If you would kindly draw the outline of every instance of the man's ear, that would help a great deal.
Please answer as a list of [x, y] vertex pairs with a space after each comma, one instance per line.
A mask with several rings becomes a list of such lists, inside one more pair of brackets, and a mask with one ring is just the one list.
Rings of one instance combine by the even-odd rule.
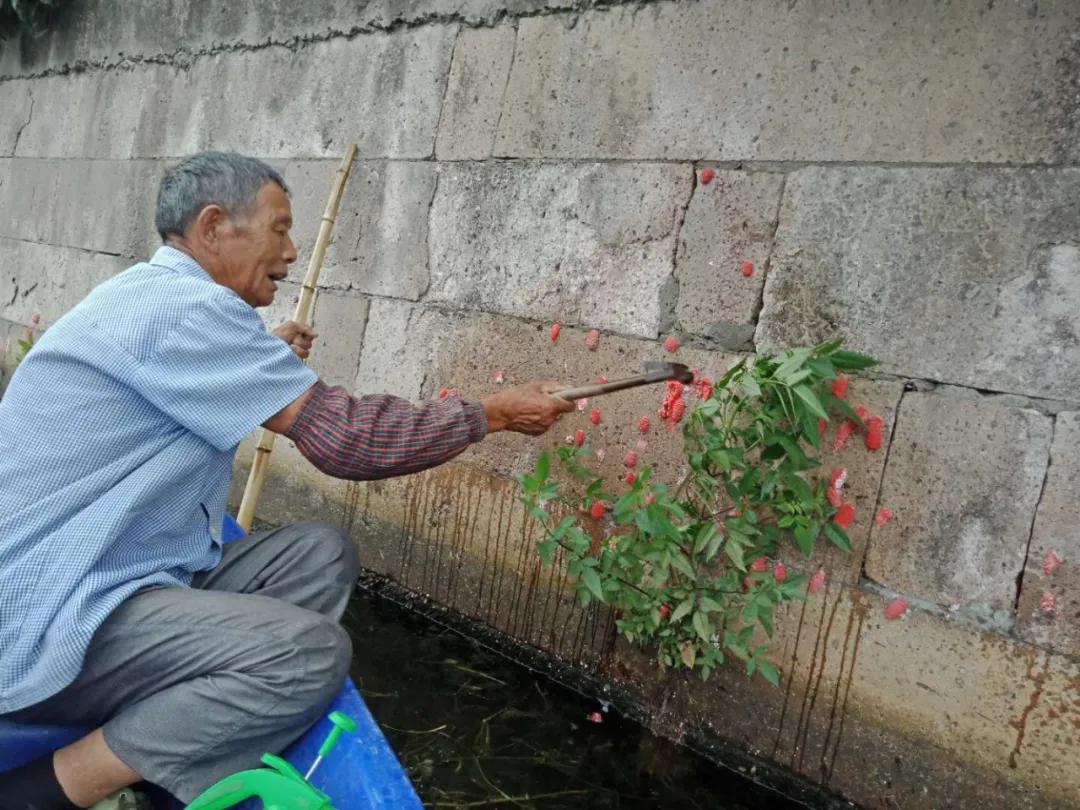
[[213, 253], [218, 251], [225, 229], [229, 222], [227, 212], [220, 205], [211, 204], [202, 208], [192, 223], [189, 232], [205, 249]]

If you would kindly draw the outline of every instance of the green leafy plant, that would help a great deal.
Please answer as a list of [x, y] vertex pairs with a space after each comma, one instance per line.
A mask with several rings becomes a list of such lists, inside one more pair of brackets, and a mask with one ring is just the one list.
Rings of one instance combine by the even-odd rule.
[[66, 0], [0, 0], [0, 40], [8, 39], [25, 32], [34, 37], [43, 35], [50, 21], [52, 13]]
[[826, 492], [829, 483], [814, 476], [824, 420], [837, 416], [862, 427], [862, 420], [830, 386], [840, 372], [875, 366], [873, 358], [840, 349], [840, 340], [814, 346], [743, 359], [730, 368], [686, 418], [683, 431], [689, 474], [674, 487], [652, 479], [651, 468], [644, 467], [622, 494], [615, 494], [586, 465], [589, 447], [560, 447], [554, 452], [565, 476], [553, 476], [551, 455], [542, 453], [533, 472], [519, 477], [523, 503], [542, 529], [537, 549], [544, 565], [559, 556], [583, 605], [597, 599], [616, 610], [618, 631], [632, 643], [656, 645], [658, 659], [664, 666], [696, 668], [706, 679], [716, 667], [733, 658], [777, 685], [780, 673], [766, 657], [777, 604], [806, 597], [805, 576], [789, 574], [783, 564], [767, 565], [790, 543], [808, 557], [821, 536], [846, 551], [851, 545]]

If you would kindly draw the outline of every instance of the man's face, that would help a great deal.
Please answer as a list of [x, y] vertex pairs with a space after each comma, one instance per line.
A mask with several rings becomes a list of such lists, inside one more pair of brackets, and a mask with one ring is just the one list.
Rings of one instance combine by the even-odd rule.
[[252, 307], [267, 306], [273, 302], [278, 282], [287, 276], [289, 266], [297, 257], [296, 248], [288, 233], [292, 225], [290, 198], [277, 183], [268, 180], [256, 195], [256, 205], [252, 212], [231, 217], [222, 239], [219, 256], [220, 282], [235, 291]]

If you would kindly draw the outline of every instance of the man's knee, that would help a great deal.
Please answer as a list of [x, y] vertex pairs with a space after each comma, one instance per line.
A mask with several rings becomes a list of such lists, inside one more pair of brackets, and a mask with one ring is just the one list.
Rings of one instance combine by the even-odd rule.
[[333, 569], [351, 581], [355, 581], [358, 571], [355, 548], [349, 539], [340, 529], [326, 522], [313, 521], [296, 524], [293, 528], [299, 535], [297, 541], [305, 545], [305, 557], [317, 566]]
[[352, 655], [351, 639], [343, 627], [331, 619], [320, 616], [294, 640], [303, 658], [303, 665], [295, 695], [296, 699], [317, 716], [332, 700], [340, 690], [349, 671]]

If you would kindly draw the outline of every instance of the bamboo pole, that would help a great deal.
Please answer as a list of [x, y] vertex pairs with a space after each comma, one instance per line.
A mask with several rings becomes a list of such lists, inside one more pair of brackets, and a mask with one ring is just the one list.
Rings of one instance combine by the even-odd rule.
[[[358, 148], [353, 144], [348, 149], [337, 171], [332, 189], [321, 222], [320, 227], [295, 311], [293, 320], [306, 325], [310, 322], [310, 311], [324, 257], [335, 221], [346, 181]], [[245, 532], [249, 532], [253, 521], [256, 504], [262, 488], [275, 440], [276, 433], [261, 427], [248, 480], [237, 516], [237, 522]]]

